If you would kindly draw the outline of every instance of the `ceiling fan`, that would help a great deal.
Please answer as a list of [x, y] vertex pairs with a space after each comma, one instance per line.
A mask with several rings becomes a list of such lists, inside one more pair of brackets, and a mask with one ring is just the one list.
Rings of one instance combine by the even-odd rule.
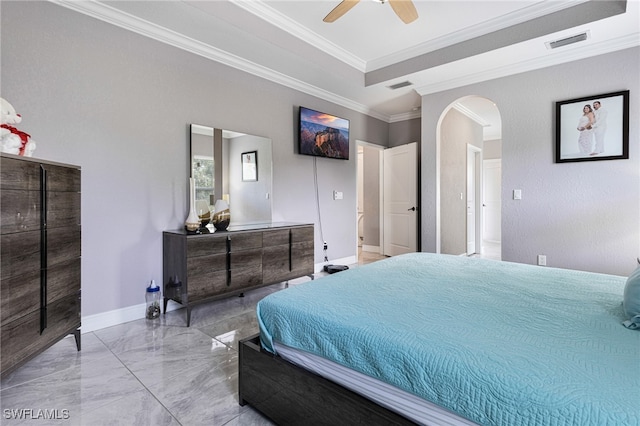
[[[419, 18], [415, 7], [411, 0], [376, 0], [382, 3], [388, 1], [395, 13], [404, 23], [408, 24]], [[343, 0], [322, 20], [325, 22], [330, 23], [335, 21], [346, 13], [357, 4], [361, 0]]]

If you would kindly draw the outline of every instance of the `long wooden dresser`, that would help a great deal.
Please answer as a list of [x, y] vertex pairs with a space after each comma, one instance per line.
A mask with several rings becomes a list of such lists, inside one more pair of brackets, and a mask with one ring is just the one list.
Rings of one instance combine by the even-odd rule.
[[166, 313], [168, 300], [172, 300], [186, 306], [187, 310], [187, 326], [190, 325], [192, 305], [241, 294], [245, 291], [307, 275], [311, 277], [314, 272], [314, 226], [310, 224], [297, 224], [284, 222], [230, 227], [227, 231], [217, 231], [212, 233], [192, 234], [182, 230], [168, 231], [163, 232], [163, 282], [164, 312]]
[[0, 298], [1, 302], [1, 372], [4, 376], [72, 332], [76, 339], [77, 349], [80, 350], [81, 230], [80, 200], [81, 172], [79, 167], [2, 153], [0, 165], [1, 218], [0, 222], [1, 282]]

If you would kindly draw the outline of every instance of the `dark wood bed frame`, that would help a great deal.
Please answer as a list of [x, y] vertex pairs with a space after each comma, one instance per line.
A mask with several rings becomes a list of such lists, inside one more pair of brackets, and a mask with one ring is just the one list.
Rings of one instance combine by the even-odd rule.
[[239, 350], [239, 403], [243, 406], [248, 404], [279, 425], [359, 425], [415, 425], [411, 421], [337, 384], [286, 361], [262, 349], [258, 334], [240, 341]]

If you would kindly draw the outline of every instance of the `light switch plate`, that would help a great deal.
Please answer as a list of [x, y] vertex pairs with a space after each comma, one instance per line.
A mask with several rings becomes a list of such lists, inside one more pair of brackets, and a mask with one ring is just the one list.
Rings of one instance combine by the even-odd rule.
[[513, 199], [516, 200], [521, 200], [522, 198], [522, 191], [520, 189], [517, 189], [513, 190]]

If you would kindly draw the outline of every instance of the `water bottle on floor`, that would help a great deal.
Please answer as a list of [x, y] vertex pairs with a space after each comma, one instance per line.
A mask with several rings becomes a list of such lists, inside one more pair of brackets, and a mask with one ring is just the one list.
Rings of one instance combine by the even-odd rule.
[[149, 286], [146, 290], [146, 319], [155, 319], [159, 318], [160, 314], [160, 303], [161, 299], [160, 288], [156, 285], [154, 280], [152, 280]]

